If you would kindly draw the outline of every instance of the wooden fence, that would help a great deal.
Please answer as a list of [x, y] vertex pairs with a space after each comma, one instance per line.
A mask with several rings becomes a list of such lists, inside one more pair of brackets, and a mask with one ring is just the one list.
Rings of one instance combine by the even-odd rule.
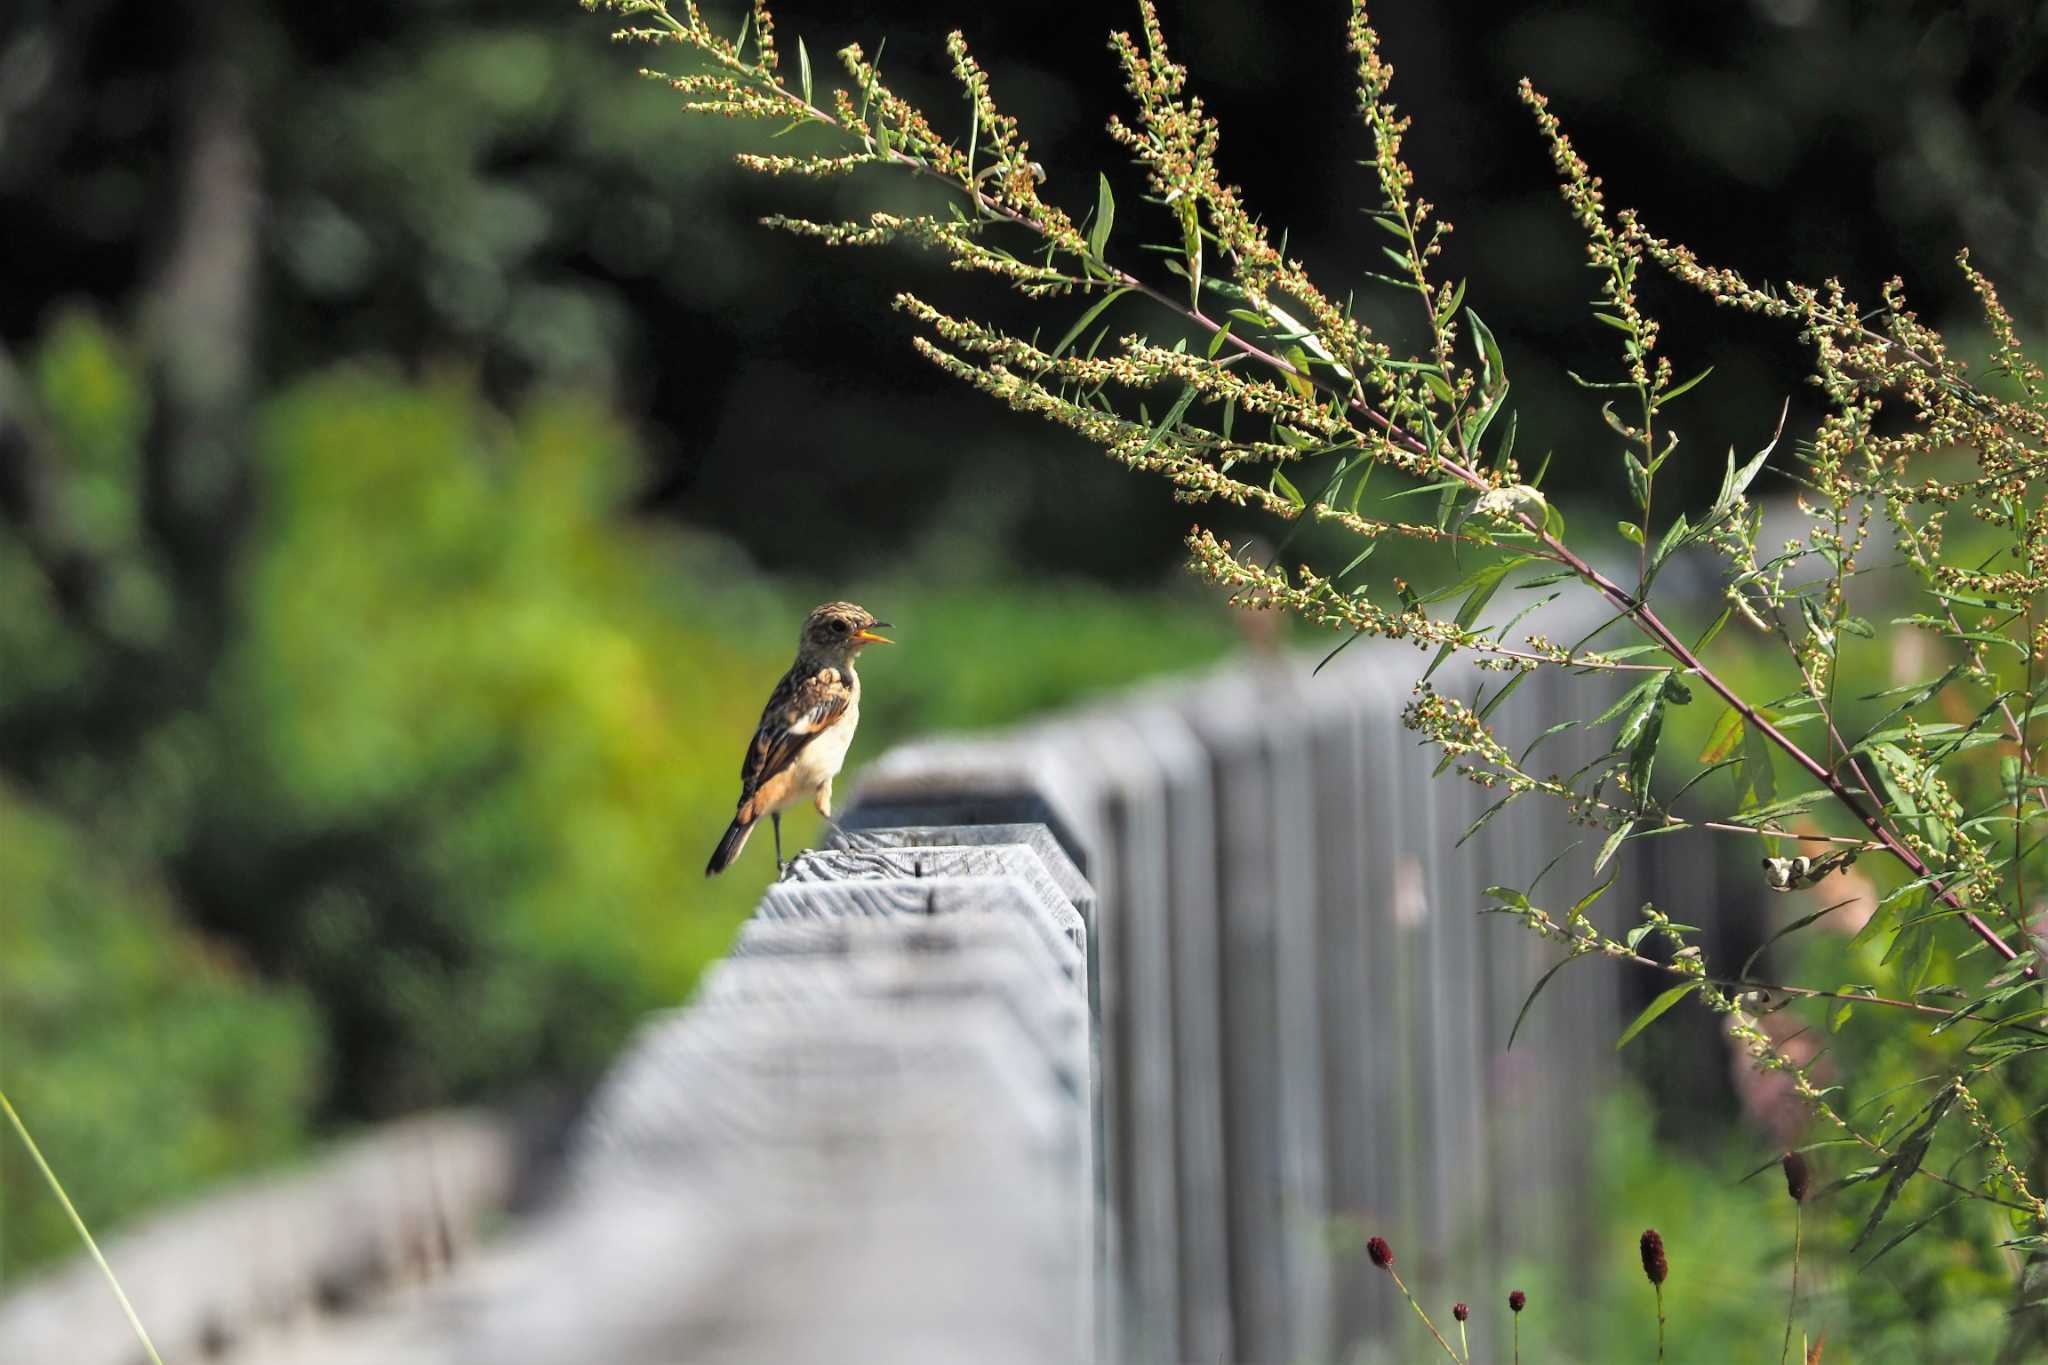
[[[1339, 1361], [1377, 1340], [1419, 1359], [1418, 1325], [1362, 1253], [1367, 1234], [1384, 1234], [1432, 1300], [1474, 1302], [1475, 1351], [1499, 1345], [1510, 1265], [1584, 1263], [1593, 1231], [1587, 1162], [1622, 1014], [1618, 973], [1599, 962], [1560, 974], [1506, 1048], [1518, 1009], [1557, 952], [1507, 920], [1479, 915], [1490, 882], [1524, 885], [1582, 835], [1544, 885], [1567, 900], [1585, 885], [1597, 836], [1532, 798], [1456, 848], [1486, 796], [1434, 767], [1399, 720], [1419, 658], [1404, 647], [1358, 645], [1317, 674], [1296, 654], [1241, 661], [994, 735], [936, 739], [888, 752], [869, 767], [832, 847], [799, 856], [686, 1007], [650, 1020], [595, 1100], [575, 1150], [568, 1189], [551, 1210], [480, 1252], [426, 1300], [343, 1332], [306, 1360], [391, 1362], [924, 1361]], [[1588, 705], [1562, 689], [1604, 685], [1545, 672], [1529, 679], [1495, 717], [1523, 738]], [[1655, 873], [1703, 894], [1713, 868], [1666, 840]], [[1568, 773], [1594, 751], [1573, 731], [1542, 752]], [[1637, 905], [1652, 892], [1634, 872], [1606, 904]], [[1450, 667], [1438, 684], [1468, 695], [1476, 678]]]

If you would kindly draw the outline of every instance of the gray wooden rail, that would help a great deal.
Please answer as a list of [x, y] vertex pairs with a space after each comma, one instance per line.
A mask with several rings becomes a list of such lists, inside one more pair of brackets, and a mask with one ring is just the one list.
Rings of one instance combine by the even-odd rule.
[[[1525, 884], [1578, 836], [1553, 808], [1525, 801], [1457, 849], [1485, 794], [1446, 777], [1398, 722], [1419, 660], [1405, 648], [1359, 646], [1313, 677], [1300, 655], [1246, 660], [992, 735], [935, 739], [888, 752], [869, 767], [830, 847], [799, 856], [686, 1006], [648, 1021], [593, 1103], [558, 1204], [474, 1256], [436, 1292], [273, 1360], [633, 1365], [669, 1361], [1340, 1361], [1371, 1340], [1414, 1346], [1416, 1325], [1361, 1251], [1366, 1234], [1385, 1234], [1433, 1298], [1499, 1305], [1517, 1257], [1571, 1264], [1590, 1235], [1587, 1153], [1620, 1015], [1617, 974], [1599, 965], [1561, 974], [1506, 1049], [1518, 1008], [1556, 953], [1510, 922], [1479, 915], [1489, 882]], [[1496, 717], [1524, 737], [1586, 704], [1549, 673], [1530, 678]], [[1583, 886], [1597, 836], [1564, 858], [1550, 887]], [[1491, 1355], [1502, 1313], [1475, 1314], [1475, 1350]], [[1569, 773], [1588, 743], [1565, 735], [1549, 762]], [[1468, 695], [1474, 678], [1446, 668], [1439, 685]], [[1660, 877], [1710, 877], [1665, 858]], [[1644, 900], [1641, 886], [1616, 888], [1614, 904]]]

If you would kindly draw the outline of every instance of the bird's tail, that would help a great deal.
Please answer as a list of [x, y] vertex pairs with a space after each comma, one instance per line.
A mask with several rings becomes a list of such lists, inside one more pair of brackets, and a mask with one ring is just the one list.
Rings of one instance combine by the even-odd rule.
[[711, 857], [704, 874], [708, 877], [721, 873], [738, 857], [749, 837], [754, 826], [753, 822], [745, 822], [735, 819], [724, 834]]

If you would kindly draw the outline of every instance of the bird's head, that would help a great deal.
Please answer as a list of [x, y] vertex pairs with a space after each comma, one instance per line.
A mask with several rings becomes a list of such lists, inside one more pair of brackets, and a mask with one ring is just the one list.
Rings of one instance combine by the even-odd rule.
[[827, 661], [848, 659], [870, 643], [894, 643], [876, 632], [876, 628], [889, 625], [860, 606], [847, 602], [832, 602], [817, 607], [807, 617], [800, 640], [800, 650], [805, 655]]

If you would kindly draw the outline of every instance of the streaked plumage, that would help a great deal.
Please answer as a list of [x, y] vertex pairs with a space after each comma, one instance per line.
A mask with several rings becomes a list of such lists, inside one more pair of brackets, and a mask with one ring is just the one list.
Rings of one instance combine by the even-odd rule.
[[842, 766], [859, 720], [860, 681], [853, 665], [855, 655], [869, 643], [891, 643], [873, 630], [888, 625], [854, 603], [834, 602], [817, 607], [805, 621], [795, 662], [771, 694], [741, 769], [742, 790], [735, 817], [707, 865], [706, 876], [719, 874], [740, 854], [756, 822], [768, 815], [775, 831], [778, 869], [782, 863], [779, 835], [779, 812], [809, 798], [823, 816], [831, 819], [831, 784]]

